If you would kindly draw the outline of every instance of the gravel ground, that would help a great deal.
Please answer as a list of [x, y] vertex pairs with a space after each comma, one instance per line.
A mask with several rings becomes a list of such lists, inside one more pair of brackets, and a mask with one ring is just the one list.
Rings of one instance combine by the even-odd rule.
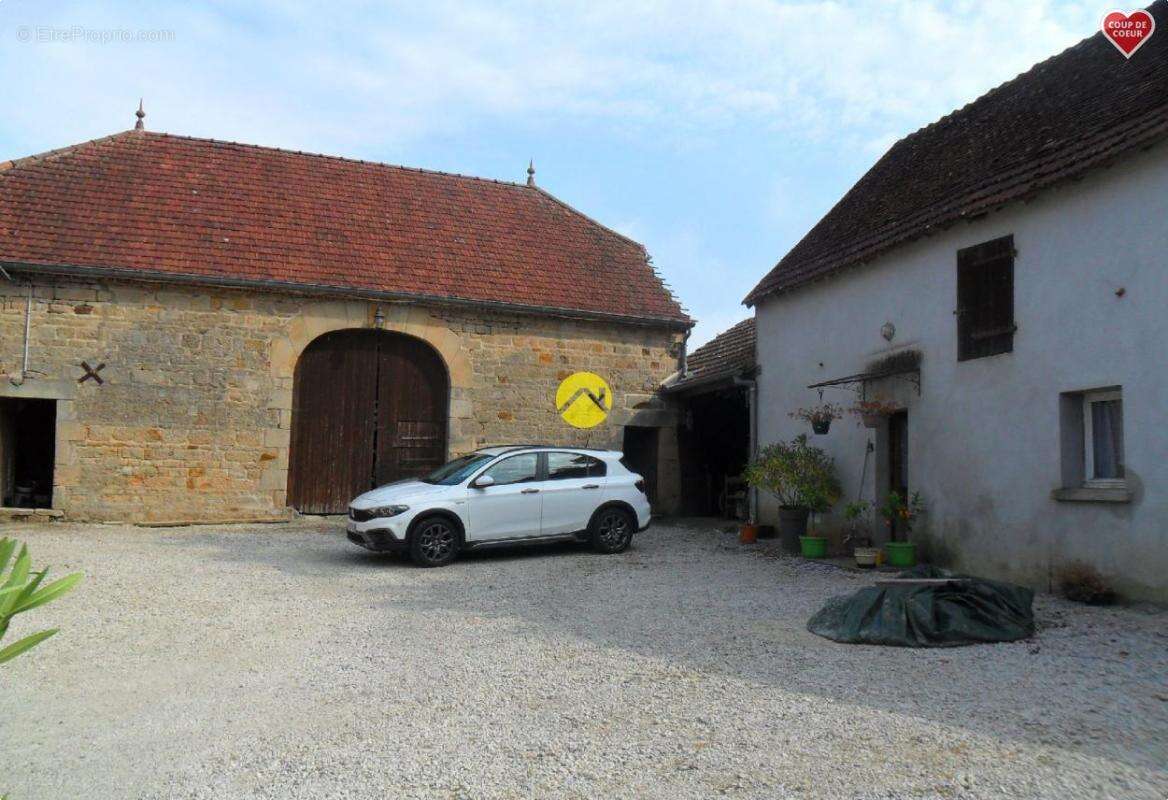
[[1030, 642], [933, 651], [839, 645], [806, 633], [805, 622], [827, 597], [866, 585], [871, 577], [742, 547], [707, 521], [657, 525], [620, 556], [601, 556], [570, 546], [476, 555], [441, 570], [424, 570], [349, 546], [335, 522], [316, 519], [280, 526], [156, 530], [76, 525], [12, 528], [55, 573], [82, 568], [88, 578], [75, 593], [14, 626], [12, 634], [59, 623], [63, 631], [36, 651], [0, 668], [0, 790], [15, 800], [75, 798], [703, 798], [712, 797], [1165, 798], [1168, 789], [1168, 613], [1150, 609], [1091, 609], [1042, 596], [1036, 604], [1042, 632]]

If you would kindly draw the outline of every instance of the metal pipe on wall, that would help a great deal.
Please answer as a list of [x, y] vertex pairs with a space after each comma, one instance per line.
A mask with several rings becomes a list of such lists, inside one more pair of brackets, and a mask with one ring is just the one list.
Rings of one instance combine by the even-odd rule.
[[[30, 280], [28, 284], [28, 291], [26, 303], [23, 349], [21, 368], [19, 375], [10, 377], [10, 383], [15, 386], [22, 386], [29, 370], [28, 369], [30, 349], [31, 317], [34, 289], [34, 283]], [[12, 283], [16, 283], [15, 279], [4, 268], [0, 266], [0, 274]]]
[[25, 321], [22, 365], [18, 383], [15, 385], [22, 385], [28, 373], [30, 345], [31, 323], [31, 318], [34, 290], [34, 285], [30, 279], [28, 286], [28, 291], [26, 303]]
[[[753, 461], [757, 455], [757, 381], [734, 377], [734, 386], [739, 386], [747, 389], [747, 406], [749, 425], [749, 441], [748, 446], [749, 460]], [[750, 521], [758, 523], [758, 491], [756, 487], [748, 487], [748, 500]]]

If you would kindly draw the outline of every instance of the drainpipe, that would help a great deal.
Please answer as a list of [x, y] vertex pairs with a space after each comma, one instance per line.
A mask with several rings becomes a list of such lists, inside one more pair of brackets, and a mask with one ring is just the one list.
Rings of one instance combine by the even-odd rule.
[[[746, 388], [749, 424], [749, 442], [748, 446], [749, 458], [752, 462], [757, 454], [757, 384], [755, 380], [744, 379], [736, 376], [733, 380], [733, 385]], [[758, 493], [756, 487], [749, 487], [748, 492], [748, 500], [750, 521], [758, 524]]]
[[[15, 386], [21, 386], [24, 382], [28, 372], [32, 304], [33, 302], [34, 286], [31, 279], [28, 284], [28, 291], [26, 303], [23, 349], [22, 365], [19, 375], [10, 377], [10, 383]], [[0, 266], [0, 274], [12, 283], [17, 283], [4, 268]]]

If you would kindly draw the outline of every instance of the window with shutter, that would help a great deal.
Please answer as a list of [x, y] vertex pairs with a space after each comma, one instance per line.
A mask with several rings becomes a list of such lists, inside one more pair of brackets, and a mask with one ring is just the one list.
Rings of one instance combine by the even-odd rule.
[[1013, 239], [1011, 235], [957, 251], [957, 310], [958, 360], [963, 361], [1012, 351], [1015, 330], [1013, 293], [1015, 253]]

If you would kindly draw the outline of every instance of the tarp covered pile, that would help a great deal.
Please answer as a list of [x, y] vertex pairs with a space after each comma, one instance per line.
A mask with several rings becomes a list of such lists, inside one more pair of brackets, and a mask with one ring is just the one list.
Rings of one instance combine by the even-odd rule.
[[932, 567], [920, 566], [899, 574], [899, 578], [922, 579], [952, 579], [945, 583], [867, 587], [847, 596], [833, 598], [807, 623], [810, 632], [840, 642], [915, 647], [946, 647], [980, 643], [1013, 641], [1034, 635], [1034, 621], [1032, 609], [1033, 592], [1027, 588], [970, 576], [957, 575]]

